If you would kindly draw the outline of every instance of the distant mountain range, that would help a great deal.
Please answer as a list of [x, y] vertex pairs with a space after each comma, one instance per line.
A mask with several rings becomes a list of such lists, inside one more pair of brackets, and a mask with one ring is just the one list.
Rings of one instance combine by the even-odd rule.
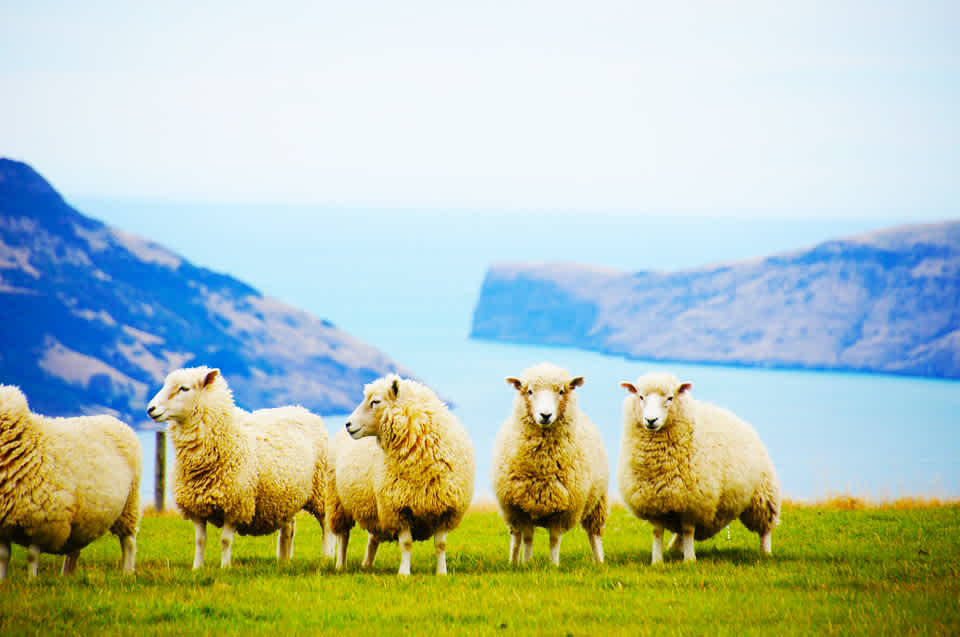
[[362, 384], [391, 371], [404, 371], [380, 351], [355, 339], [332, 324], [262, 294], [235, 278], [198, 267], [154, 242], [111, 228], [74, 210], [31, 166], [0, 158], [0, 383], [20, 385], [35, 411], [52, 415], [110, 412], [132, 424], [145, 423], [144, 407], [172, 368], [204, 364], [221, 368], [241, 405], [252, 409], [296, 402], [321, 413], [351, 411], [362, 396]]
[[488, 270], [473, 318], [472, 337], [491, 340], [569, 346], [643, 359], [800, 368], [866, 371], [960, 379], [960, 221], [927, 225], [908, 226], [826, 242], [809, 249], [748, 261], [715, 265], [677, 272], [624, 272], [571, 264], [499, 264]]

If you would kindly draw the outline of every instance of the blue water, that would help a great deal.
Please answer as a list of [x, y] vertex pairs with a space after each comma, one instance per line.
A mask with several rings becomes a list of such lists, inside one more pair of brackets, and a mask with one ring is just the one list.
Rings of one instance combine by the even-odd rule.
[[[910, 219], [809, 219], [636, 217], [574, 213], [469, 213], [453, 211], [364, 210], [328, 207], [84, 201], [76, 207], [115, 226], [151, 238], [198, 264], [234, 275], [268, 294], [331, 320], [358, 337], [380, 347], [450, 401], [475, 442], [478, 464], [476, 495], [488, 498], [491, 445], [496, 431], [509, 412], [514, 392], [503, 380], [542, 360], [552, 361], [587, 379], [578, 391], [580, 404], [603, 434], [611, 464], [611, 487], [619, 451], [623, 390], [618, 384], [652, 369], [666, 369], [694, 383], [694, 396], [728, 407], [753, 424], [771, 452], [785, 496], [810, 500], [842, 493], [877, 499], [911, 496], [960, 498], [960, 383], [888, 376], [652, 363], [626, 360], [573, 349], [487, 343], [468, 340], [472, 312], [487, 265], [499, 261], [565, 260], [625, 269], [676, 269], [803, 248], [823, 240], [902, 223]], [[331, 433], [342, 426], [345, 415], [325, 414]], [[142, 433], [146, 458], [153, 459], [154, 434]], [[146, 467], [143, 492], [152, 499], [153, 470]]]
[[[755, 426], [776, 464], [784, 494], [795, 499], [816, 499], [843, 493], [874, 499], [889, 499], [903, 496], [960, 497], [960, 385], [952, 382], [872, 375], [770, 370], [673, 364], [668, 368], [682, 379], [694, 381], [694, 396], [729, 407]], [[421, 350], [411, 366], [442, 395], [456, 403], [454, 412], [470, 432], [476, 448], [478, 464], [476, 495], [489, 498], [491, 444], [497, 429], [509, 413], [514, 390], [502, 380], [541, 360], [554, 361], [587, 378], [584, 386], [578, 389], [580, 405], [602, 432], [611, 466], [611, 485], [615, 489], [614, 475], [622, 429], [621, 409], [624, 392], [618, 383], [663, 365], [622, 359], [568, 349], [492, 344], [462, 340], [441, 352]], [[326, 415], [331, 434], [343, 425], [346, 415]], [[153, 458], [153, 433], [140, 435], [149, 458]], [[145, 482], [144, 494], [152, 494], [152, 473]]]

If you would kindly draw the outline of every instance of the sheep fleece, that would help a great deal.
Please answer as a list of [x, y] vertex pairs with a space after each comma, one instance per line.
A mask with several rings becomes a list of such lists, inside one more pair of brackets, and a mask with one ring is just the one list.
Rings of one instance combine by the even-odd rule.
[[16, 387], [4, 386], [0, 388], [0, 541], [25, 545], [36, 544], [46, 553], [68, 554], [81, 549], [108, 531], [121, 537], [135, 535], [140, 518], [139, 489], [142, 467], [142, 450], [137, 436], [129, 426], [109, 415], [62, 418], [51, 418], [31, 413], [25, 397]]
[[[652, 521], [675, 533], [680, 533], [682, 521], [695, 522], [695, 540], [709, 538], [739, 517], [748, 529], [761, 533], [777, 525], [779, 514], [779, 489], [773, 465], [763, 444], [752, 427], [726, 409], [693, 399], [684, 391], [676, 399], [669, 412], [670, 424], [652, 435], [637, 424], [639, 401], [633, 394], [626, 397], [624, 405], [624, 432], [618, 474], [620, 490], [624, 501], [638, 517]], [[668, 376], [661, 387], [648, 387], [643, 391], [658, 391], [663, 395], [672, 395], [678, 384], [675, 378]]]
[[177, 458], [173, 488], [177, 506], [189, 517], [208, 521], [219, 527], [227, 517], [237, 523], [237, 532], [242, 535], [263, 535], [273, 533], [300, 510], [305, 509], [322, 521], [327, 434], [320, 418], [301, 407], [283, 407], [247, 412], [234, 408], [232, 395], [221, 376], [216, 378], [217, 391], [208, 396], [200, 420], [202, 427], [187, 429], [179, 425], [170, 426]]

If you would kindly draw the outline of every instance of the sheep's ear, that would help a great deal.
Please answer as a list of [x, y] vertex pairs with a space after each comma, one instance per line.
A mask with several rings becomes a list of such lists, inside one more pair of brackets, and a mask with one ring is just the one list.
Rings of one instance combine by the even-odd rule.
[[209, 371], [202, 382], [200, 387], [206, 387], [210, 385], [217, 377], [220, 373], [219, 369], [216, 368]]
[[583, 385], [585, 381], [583, 376], [579, 376], [572, 379], [569, 384], [569, 388], [572, 390], [578, 387]]
[[391, 385], [391, 393], [393, 398], [396, 399], [399, 393], [399, 379], [395, 378]]
[[506, 383], [513, 386], [517, 391], [521, 390], [522, 386], [522, 382], [518, 379], [514, 377], [506, 377]]
[[680, 384], [676, 391], [677, 395], [679, 395], [685, 392], [691, 391], [693, 386], [691, 382], [685, 382]]
[[630, 393], [637, 394], [638, 392], [637, 388], [631, 383], [629, 382], [622, 382], [621, 381], [620, 386], [628, 390]]

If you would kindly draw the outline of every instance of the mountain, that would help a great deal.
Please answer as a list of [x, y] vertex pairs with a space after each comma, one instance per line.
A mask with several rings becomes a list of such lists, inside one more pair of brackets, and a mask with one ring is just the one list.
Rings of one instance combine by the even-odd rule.
[[0, 305], [3, 315], [0, 334], [0, 383], [20, 385], [36, 411], [54, 416], [109, 412], [134, 425], [147, 421], [143, 408], [171, 369], [202, 364], [219, 367], [228, 379], [239, 405], [252, 409], [296, 402], [318, 412], [350, 412], [362, 396], [362, 384], [391, 371], [403, 371], [384, 354], [325, 321], [271, 298], [231, 277], [198, 267], [159, 245], [108, 226], [76, 211], [39, 175], [26, 164], [0, 158]]
[[570, 346], [641, 359], [878, 372], [960, 379], [960, 220], [943, 223], [903, 227], [826, 242], [809, 249], [754, 260], [673, 272], [624, 272], [570, 264], [498, 264], [488, 270], [473, 317], [472, 338]]

